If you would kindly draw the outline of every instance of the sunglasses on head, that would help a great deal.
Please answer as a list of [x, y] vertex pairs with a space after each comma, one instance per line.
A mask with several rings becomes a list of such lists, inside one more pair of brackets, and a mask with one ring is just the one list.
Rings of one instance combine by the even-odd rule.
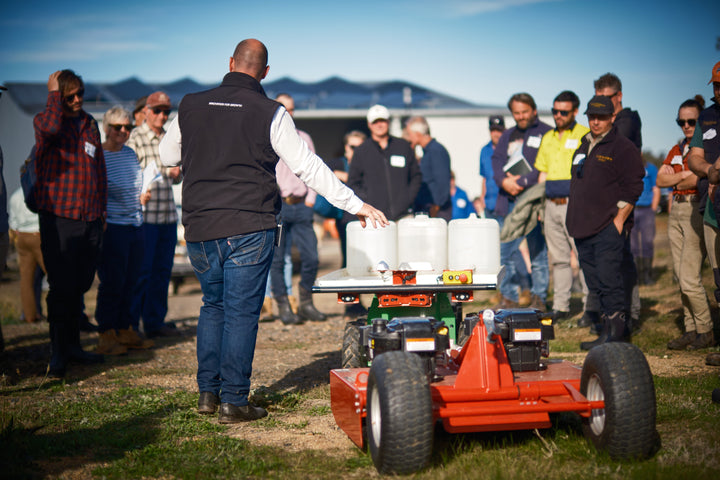
[[564, 117], [566, 117], [570, 115], [572, 111], [568, 110], [561, 110], [553, 108], [552, 109], [552, 114], [555, 115], [559, 114]]
[[115, 132], [119, 132], [124, 128], [127, 132], [131, 132], [134, 127], [132, 125], [126, 124], [109, 124], [109, 128], [110, 126]]
[[695, 119], [686, 119], [688, 120], [682, 119], [677, 119], [676, 121], [677, 125], [681, 127], [681, 128], [685, 126], [686, 122], [688, 126], [694, 127], [696, 124], [697, 120]]
[[169, 109], [157, 107], [155, 107], [151, 109], [154, 114], [157, 115], [164, 113], [164, 114], [169, 116], [171, 110]]
[[71, 102], [76, 97], [80, 98], [81, 100], [84, 96], [84, 91], [85, 90], [81, 89], [76, 92], [63, 97], [64, 102]]

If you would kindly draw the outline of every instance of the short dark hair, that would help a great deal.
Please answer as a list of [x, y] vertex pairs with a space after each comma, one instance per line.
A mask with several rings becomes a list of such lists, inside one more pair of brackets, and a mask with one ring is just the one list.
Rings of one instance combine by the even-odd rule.
[[518, 102], [523, 103], [530, 106], [533, 110], [537, 110], [536, 104], [533, 98], [530, 94], [522, 92], [524, 93], [517, 93], [512, 96], [508, 102], [507, 106], [511, 111], [511, 104], [514, 102]]
[[71, 90], [75, 88], [84, 89], [84, 83], [81, 77], [73, 71], [69, 69], [66, 69], [61, 71], [60, 75], [58, 77], [58, 82], [59, 88], [61, 95], [65, 95], [67, 91]]
[[686, 108], [696, 108], [700, 112], [704, 109], [705, 101], [702, 95], [696, 95], [694, 98], [686, 100], [680, 105], [679, 109]]
[[622, 92], [622, 84], [618, 76], [612, 73], [606, 73], [594, 81], [594, 86], [595, 90], [600, 90], [606, 88], [611, 88], [617, 92]]
[[578, 97], [574, 92], [567, 90], [563, 91], [555, 97], [554, 102], [571, 102], [573, 110], [578, 109], [579, 107], [580, 101]]

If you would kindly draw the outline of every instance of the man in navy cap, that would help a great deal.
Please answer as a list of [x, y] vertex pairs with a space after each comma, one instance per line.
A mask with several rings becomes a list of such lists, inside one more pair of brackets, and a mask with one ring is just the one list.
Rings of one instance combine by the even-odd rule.
[[626, 278], [635, 274], [634, 268], [629, 270], [623, 260], [624, 256], [631, 256], [629, 235], [633, 224], [632, 210], [643, 189], [644, 168], [640, 152], [632, 142], [619, 133], [613, 122], [614, 109], [611, 97], [595, 95], [590, 101], [586, 110], [590, 131], [583, 139], [572, 160], [572, 174], [566, 224], [570, 235], [575, 239], [580, 263], [589, 290], [599, 297], [601, 308], [602, 329], [600, 336], [594, 342], [581, 342], [581, 348], [586, 350], [606, 342], [630, 340], [626, 309], [628, 295], [627, 286], [634, 284]]

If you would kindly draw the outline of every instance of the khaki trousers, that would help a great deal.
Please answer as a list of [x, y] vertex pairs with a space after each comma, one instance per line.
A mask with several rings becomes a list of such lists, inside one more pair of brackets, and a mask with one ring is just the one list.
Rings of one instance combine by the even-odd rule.
[[34, 288], [34, 277], [36, 269], [38, 265], [45, 271], [41, 250], [41, 242], [39, 233], [33, 233], [17, 232], [14, 243], [18, 256], [20, 276], [21, 303], [25, 320], [29, 322], [34, 321], [37, 316], [36, 302]]

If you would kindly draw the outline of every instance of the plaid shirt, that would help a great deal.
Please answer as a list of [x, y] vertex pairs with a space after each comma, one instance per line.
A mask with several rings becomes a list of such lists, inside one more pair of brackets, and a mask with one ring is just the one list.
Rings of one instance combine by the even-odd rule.
[[[162, 179], [154, 182], [151, 187], [151, 198], [145, 206], [144, 214], [144, 222], [152, 224], [166, 224], [177, 223], [178, 217], [172, 187], [174, 181], [167, 176], [168, 168], [161, 164], [158, 147], [160, 142], [165, 133], [164, 129], [159, 137], [145, 122], [140, 127], [134, 128], [126, 144], [136, 152], [141, 168], [145, 168], [150, 162], [154, 162], [162, 175]], [[181, 176], [175, 180], [178, 184], [181, 180]]]
[[46, 109], [34, 117], [35, 138], [37, 150], [36, 163], [36, 198], [38, 209], [65, 218], [90, 221], [105, 217], [107, 197], [107, 184], [105, 162], [97, 123], [86, 111], [81, 111], [78, 117], [67, 117], [63, 114], [60, 91], [49, 92]]

